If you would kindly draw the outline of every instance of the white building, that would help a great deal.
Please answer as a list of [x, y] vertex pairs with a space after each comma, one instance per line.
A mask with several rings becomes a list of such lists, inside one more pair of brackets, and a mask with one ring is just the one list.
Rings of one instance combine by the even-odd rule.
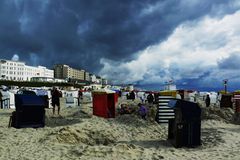
[[164, 90], [177, 90], [177, 88], [175, 84], [168, 84], [164, 86]]
[[107, 85], [108, 83], [107, 79], [102, 79], [102, 83], [103, 85]]
[[42, 77], [53, 78], [54, 76], [54, 70], [48, 69], [46, 67], [42, 66], [38, 66], [39, 71], [40, 75], [40, 77]]
[[125, 89], [129, 91], [133, 91], [134, 89], [134, 85], [130, 84], [128, 84]]
[[65, 79], [60, 79], [49, 77], [33, 77], [32, 76], [31, 81], [36, 82], [50, 82], [55, 83], [53, 82], [60, 83], [67, 83], [67, 80]]
[[30, 66], [26, 65], [25, 62], [16, 61], [8, 60], [0, 60], [0, 79], [18, 81], [30, 81], [32, 77], [42, 77], [53, 78], [54, 76], [54, 71], [46, 68], [47, 67], [39, 66], [38, 67]]
[[96, 76], [96, 82], [94, 83], [98, 84], [102, 84], [102, 78], [100, 76]]
[[90, 74], [90, 80], [92, 83], [96, 83], [97, 81], [96, 75], [92, 74]]

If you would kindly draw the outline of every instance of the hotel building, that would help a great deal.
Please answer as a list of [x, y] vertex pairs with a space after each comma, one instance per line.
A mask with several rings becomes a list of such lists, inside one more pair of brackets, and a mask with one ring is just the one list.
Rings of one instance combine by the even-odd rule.
[[84, 70], [80, 70], [72, 68], [70, 66], [63, 64], [58, 64], [54, 66], [54, 76], [55, 78], [66, 79], [72, 79], [81, 80], [85, 80], [85, 72]]
[[89, 72], [85, 72], [85, 75], [84, 80], [89, 81], [90, 81], [90, 76]]
[[38, 67], [33, 66], [29, 66], [24, 63], [26, 62], [15, 61], [9, 60], [5, 60], [1, 59], [0, 62], [0, 79], [4, 80], [23, 81], [30, 81], [32, 77], [40, 77], [53, 78], [54, 76], [54, 71], [46, 68], [47, 67], [41, 66], [36, 66]]

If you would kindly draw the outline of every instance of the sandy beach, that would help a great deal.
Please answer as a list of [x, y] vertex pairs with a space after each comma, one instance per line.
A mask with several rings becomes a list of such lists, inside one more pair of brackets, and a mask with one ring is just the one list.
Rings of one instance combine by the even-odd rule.
[[92, 116], [92, 103], [86, 102], [80, 107], [76, 107], [68, 108], [62, 103], [61, 117], [57, 116], [53, 117], [50, 109], [46, 109], [46, 127], [37, 129], [29, 128], [20, 129], [8, 128], [9, 118], [13, 110], [0, 110], [0, 159], [7, 160], [5, 159], [27, 160], [42, 159], [57, 160], [79, 159], [108, 160], [117, 159], [156, 160], [161, 159], [176, 160], [207, 159], [240, 160], [239, 152], [240, 144], [240, 126], [230, 123], [224, 116], [218, 115], [212, 112], [205, 111], [202, 123], [202, 146], [195, 148], [174, 148], [167, 140], [167, 125], [160, 125], [149, 120], [145, 121], [134, 115], [126, 115], [118, 116], [113, 119], [108, 119]]

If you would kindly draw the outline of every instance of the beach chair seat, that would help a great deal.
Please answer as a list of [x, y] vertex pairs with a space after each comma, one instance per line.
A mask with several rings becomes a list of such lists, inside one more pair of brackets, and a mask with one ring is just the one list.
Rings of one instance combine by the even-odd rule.
[[45, 109], [46, 103], [42, 97], [36, 95], [32, 95], [16, 94], [15, 97], [16, 111], [12, 113], [12, 115], [10, 118], [10, 126], [17, 128], [33, 128], [44, 127], [45, 125]]

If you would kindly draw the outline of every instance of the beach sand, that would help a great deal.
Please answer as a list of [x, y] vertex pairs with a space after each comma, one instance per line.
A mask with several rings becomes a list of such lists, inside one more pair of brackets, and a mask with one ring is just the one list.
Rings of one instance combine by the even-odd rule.
[[[31, 128], [17, 129], [8, 127], [9, 118], [13, 110], [0, 110], [0, 159], [32, 160], [36, 159], [59, 160], [77, 159], [90, 160], [110, 160], [117, 159], [156, 160], [160, 159], [179, 160], [205, 159], [240, 160], [240, 155], [239, 151], [240, 147], [240, 125], [235, 125], [231, 123], [223, 118], [216, 118], [207, 113], [202, 122], [202, 146], [194, 148], [174, 148], [167, 140], [167, 126], [158, 124], [154, 122], [141, 120], [135, 115], [126, 115], [118, 116], [113, 119], [108, 119], [92, 116], [92, 103], [85, 102], [81, 107], [76, 107], [68, 108], [63, 105], [61, 109], [61, 117], [57, 116], [53, 117], [50, 108], [46, 112], [46, 127], [35, 129]], [[135, 103], [129, 101], [125, 103]]]

